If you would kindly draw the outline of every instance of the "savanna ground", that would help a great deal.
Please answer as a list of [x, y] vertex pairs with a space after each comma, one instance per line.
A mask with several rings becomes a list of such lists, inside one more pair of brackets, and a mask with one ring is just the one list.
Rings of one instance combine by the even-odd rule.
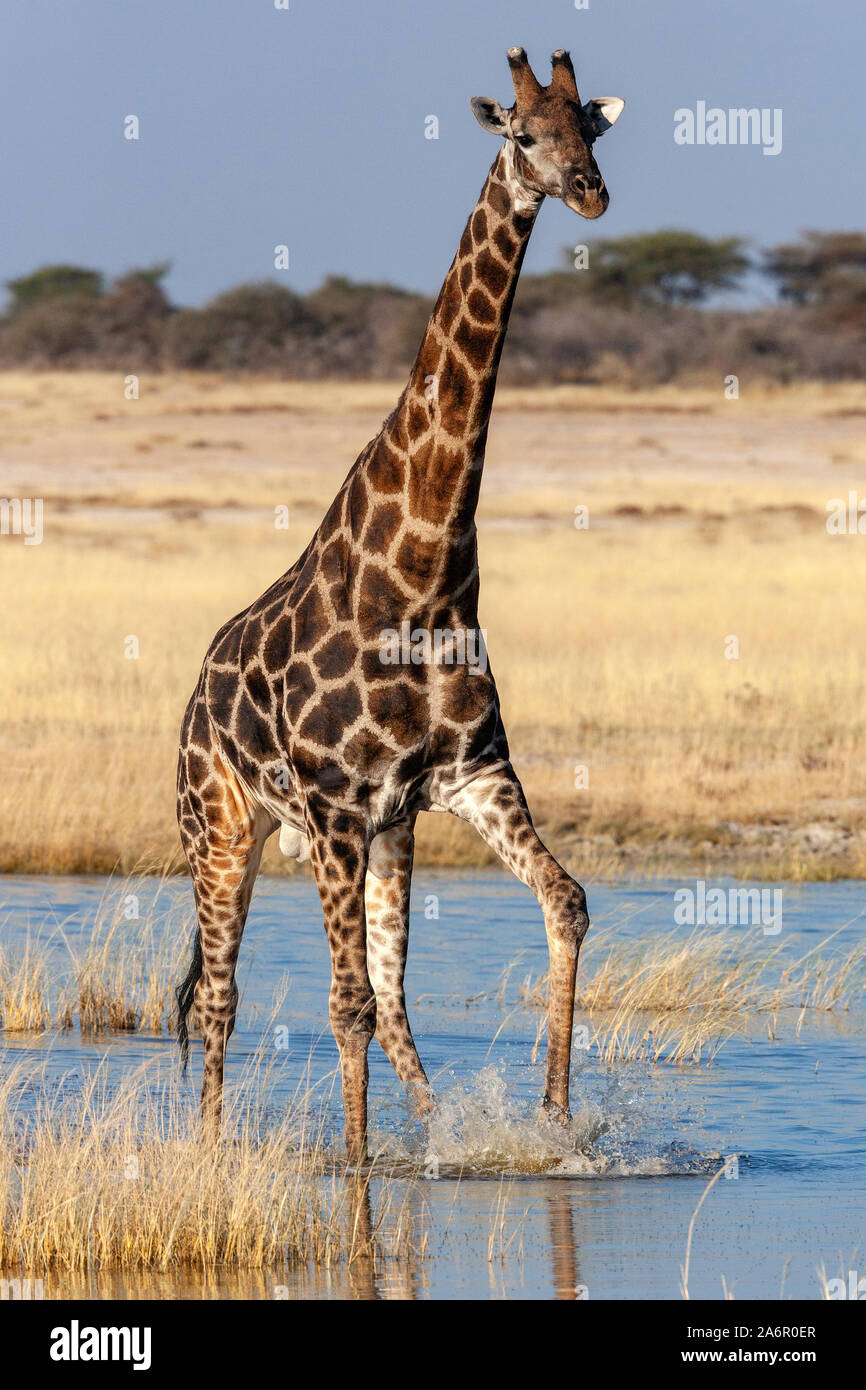
[[[862, 487], [866, 457], [866, 391], [857, 385], [761, 388], [742, 381], [740, 399], [726, 400], [723, 387], [659, 387], [645, 392], [596, 387], [504, 388], [497, 395], [479, 516], [482, 592], [480, 612], [517, 770], [548, 843], [583, 879], [624, 873], [723, 872], [767, 879], [866, 876], [866, 675], [862, 658], [866, 537], [827, 534], [827, 502]], [[0, 871], [94, 872], [181, 863], [174, 819], [174, 764], [179, 721], [213, 631], [295, 561], [360, 449], [395, 403], [401, 383], [331, 384], [174, 374], [143, 377], [140, 400], [125, 400], [122, 374], [10, 372], [0, 375], [0, 494], [45, 499], [42, 545], [2, 536]], [[481, 840], [450, 817], [425, 816], [419, 829], [420, 862], [472, 866], [489, 862]], [[272, 840], [265, 871], [286, 871]], [[288, 530], [275, 525], [276, 508], [289, 508]], [[579, 507], [589, 508], [586, 530], [574, 526]], [[138, 659], [127, 659], [128, 638], [138, 638]]]

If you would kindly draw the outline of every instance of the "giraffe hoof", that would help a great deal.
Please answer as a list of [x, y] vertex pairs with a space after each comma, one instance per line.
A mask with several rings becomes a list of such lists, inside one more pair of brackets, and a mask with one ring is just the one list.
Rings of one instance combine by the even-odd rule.
[[435, 1098], [431, 1089], [422, 1083], [418, 1083], [414, 1088], [413, 1101], [417, 1120], [424, 1121], [431, 1116], [435, 1108]]
[[543, 1123], [554, 1123], [566, 1128], [571, 1123], [572, 1117], [569, 1109], [545, 1099], [542, 1103], [539, 1119]]

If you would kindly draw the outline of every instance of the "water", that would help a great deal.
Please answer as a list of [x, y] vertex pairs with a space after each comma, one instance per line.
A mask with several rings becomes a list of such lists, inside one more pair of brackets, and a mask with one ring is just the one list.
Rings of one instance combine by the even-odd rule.
[[[577, 1052], [572, 1086], [573, 1132], [554, 1141], [535, 1118], [543, 1080], [543, 1046], [535, 1057], [539, 1016], [516, 1006], [513, 989], [499, 993], [504, 970], [517, 958], [512, 981], [547, 968], [541, 912], [525, 888], [501, 874], [416, 875], [406, 995], [417, 1044], [439, 1101], [428, 1133], [413, 1123], [391, 1067], [375, 1043], [370, 1049], [372, 1145], [399, 1163], [408, 1205], [427, 1238], [424, 1256], [392, 1262], [385, 1268], [278, 1275], [289, 1297], [677, 1299], [689, 1223], [709, 1179], [733, 1154], [732, 1175], [715, 1182], [695, 1222], [689, 1279], [692, 1298], [720, 1298], [724, 1282], [736, 1299], [821, 1296], [820, 1267], [829, 1278], [866, 1273], [866, 1184], [862, 1137], [866, 1123], [866, 1015], [857, 1007], [846, 1013], [775, 1016], [758, 1015], [749, 1036], [730, 1040], [710, 1065], [602, 1064], [589, 1052]], [[327, 1024], [329, 959], [316, 892], [309, 879], [262, 880], [256, 890], [240, 958], [241, 1005], [227, 1065], [227, 1086], [234, 1094], [258, 1052], [269, 1058], [268, 1107], [279, 1108], [309, 1079], [324, 1100], [336, 1150], [341, 1128], [336, 1052]], [[174, 1041], [135, 1033], [87, 1043], [74, 1033], [3, 1037], [2, 1064], [28, 1060], [41, 1065], [41, 1086], [66, 1087], [72, 1097], [99, 1063], [111, 1082], [145, 1062], [157, 1077], [176, 1067]], [[7, 878], [0, 881], [0, 931], [7, 950], [38, 934], [62, 970], [66, 949], [55, 933], [58, 920], [71, 943], [87, 934], [106, 884], [98, 879]], [[718, 929], [797, 958], [842, 926], [833, 946], [846, 950], [865, 939], [861, 883], [784, 886], [784, 928], [777, 938], [743, 926]], [[64, 1297], [275, 1297], [275, 1279], [267, 1274], [222, 1274], [214, 1277], [98, 1276], [64, 1283]], [[593, 922], [640, 941], [673, 931], [673, 885], [594, 887], [589, 894]], [[137, 886], [143, 914], [155, 886], [145, 879]], [[181, 880], [168, 891], [187, 899], [190, 885]], [[190, 1094], [198, 1082], [195, 1043]]]

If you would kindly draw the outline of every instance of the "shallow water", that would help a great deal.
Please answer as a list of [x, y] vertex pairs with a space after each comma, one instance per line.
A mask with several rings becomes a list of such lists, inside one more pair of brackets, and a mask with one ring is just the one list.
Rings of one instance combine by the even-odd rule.
[[[427, 1240], [424, 1258], [388, 1263], [383, 1269], [196, 1278], [101, 1276], [45, 1287], [45, 1296], [84, 1297], [678, 1298], [689, 1222], [709, 1178], [734, 1154], [733, 1176], [716, 1182], [695, 1222], [690, 1278], [692, 1298], [720, 1298], [724, 1281], [736, 1298], [820, 1297], [819, 1267], [831, 1278], [866, 1269], [866, 1180], [862, 1138], [866, 1116], [866, 1018], [862, 1012], [809, 1015], [798, 1032], [796, 1011], [775, 1017], [771, 1040], [764, 1015], [750, 1037], [730, 1040], [711, 1065], [602, 1064], [587, 1052], [577, 1052], [572, 1087], [572, 1132], [555, 1136], [535, 1118], [543, 1079], [543, 1052], [534, 1060], [538, 1018], [498, 996], [504, 970], [518, 957], [512, 980], [546, 969], [542, 914], [527, 889], [501, 874], [417, 875], [413, 891], [412, 936], [405, 989], [416, 1041], [439, 1101], [428, 1133], [413, 1125], [392, 1069], [375, 1043], [370, 1049], [372, 1143], [405, 1173], [406, 1200]], [[262, 879], [256, 890], [241, 953], [239, 1022], [228, 1052], [227, 1085], [235, 1094], [257, 1053], [268, 1055], [267, 1107], [282, 1107], [307, 1080], [320, 1088], [338, 1151], [341, 1124], [336, 1051], [327, 1024], [329, 960], [315, 888], [308, 879]], [[38, 1087], [65, 1088], [73, 1099], [88, 1072], [101, 1063], [110, 1081], [147, 1062], [156, 1078], [177, 1066], [173, 1040], [138, 1034], [87, 1042], [74, 1034], [2, 1037], [2, 1064], [30, 1060], [40, 1064]], [[0, 938], [7, 949], [37, 935], [62, 965], [66, 949], [55, 930], [61, 920], [68, 941], [86, 935], [107, 885], [100, 879], [0, 879]], [[796, 958], [842, 926], [834, 945], [846, 950], [864, 940], [863, 884], [783, 885], [784, 919], [778, 937], [745, 926], [717, 928]], [[594, 887], [588, 895], [594, 924], [642, 941], [674, 930], [673, 885]], [[143, 914], [155, 885], [143, 879], [137, 887]], [[190, 1095], [197, 1086], [197, 1046], [194, 1042]], [[169, 892], [189, 897], [190, 885], [180, 880]]]

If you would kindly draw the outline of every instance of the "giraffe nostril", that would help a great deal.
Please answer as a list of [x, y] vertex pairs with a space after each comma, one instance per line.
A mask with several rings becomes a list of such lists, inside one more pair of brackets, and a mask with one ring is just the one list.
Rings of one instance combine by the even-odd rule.
[[578, 176], [573, 177], [573, 185], [576, 192], [582, 194], [586, 192], [587, 185], [585, 180]]

